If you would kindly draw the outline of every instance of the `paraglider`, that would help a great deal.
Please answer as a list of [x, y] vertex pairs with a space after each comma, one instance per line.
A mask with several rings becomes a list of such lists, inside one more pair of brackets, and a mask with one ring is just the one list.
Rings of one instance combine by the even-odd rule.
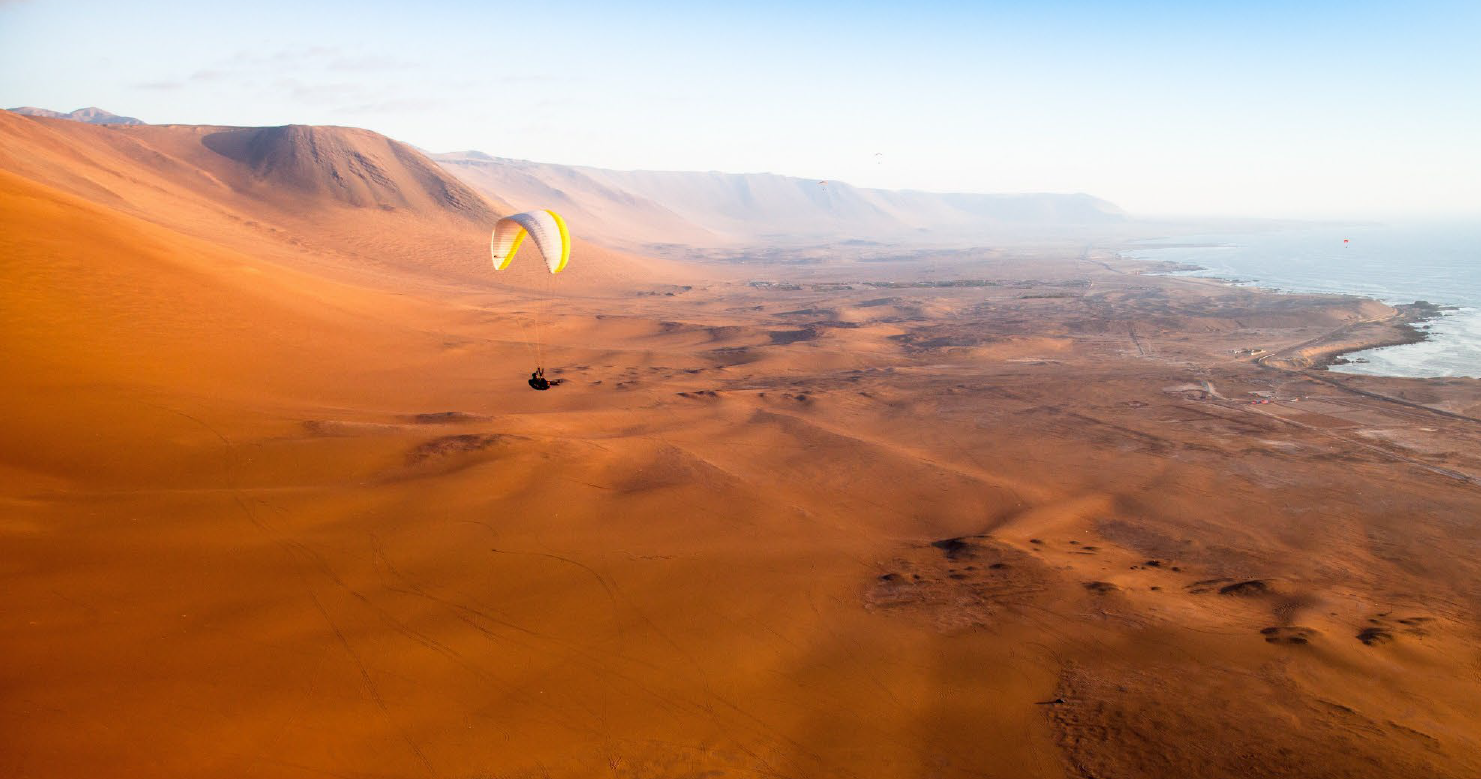
[[[493, 266], [499, 272], [509, 268], [525, 238], [531, 237], [547, 268], [546, 294], [549, 295], [553, 277], [565, 269], [570, 257], [571, 241], [564, 219], [550, 209], [515, 214], [499, 219], [491, 233], [490, 247]], [[532, 319], [534, 334], [532, 350], [537, 367], [527, 382], [532, 389], [543, 391], [562, 383], [562, 379], [546, 380], [543, 369], [543, 346], [540, 334], [540, 315]]]
[[509, 267], [526, 235], [532, 237], [551, 274], [561, 273], [569, 260], [570, 250], [570, 240], [565, 222], [557, 213], [548, 210], [519, 213], [502, 218], [496, 224], [491, 237], [491, 254], [495, 269], [502, 271]]
[[1349, 239], [1343, 239], [1344, 249], [1345, 247], [1346, 249], [1349, 244]]

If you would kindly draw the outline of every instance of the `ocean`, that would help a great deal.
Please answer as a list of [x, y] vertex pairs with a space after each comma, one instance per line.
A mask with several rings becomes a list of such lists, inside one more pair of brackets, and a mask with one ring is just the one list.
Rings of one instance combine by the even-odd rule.
[[1456, 308], [1422, 325], [1431, 336], [1424, 342], [1349, 353], [1346, 357], [1356, 362], [1330, 368], [1341, 372], [1412, 377], [1481, 376], [1481, 223], [1453, 223], [1304, 228], [1261, 233], [1179, 236], [1143, 242], [1125, 255], [1139, 259], [1180, 262], [1202, 268], [1176, 274], [1223, 278], [1238, 283], [1285, 291], [1360, 295], [1391, 303], [1409, 303], [1420, 300]]

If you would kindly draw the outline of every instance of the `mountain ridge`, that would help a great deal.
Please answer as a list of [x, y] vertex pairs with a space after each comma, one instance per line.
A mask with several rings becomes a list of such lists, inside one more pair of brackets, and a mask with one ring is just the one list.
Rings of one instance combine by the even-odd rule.
[[765, 173], [734, 174], [717, 171], [625, 171], [496, 157], [476, 150], [428, 155], [432, 159], [482, 193], [496, 193], [520, 210], [548, 204], [566, 207], [611, 240], [642, 244], [803, 243], [844, 239], [901, 240], [975, 240], [989, 237], [993, 230], [1117, 224], [1129, 219], [1123, 210], [1108, 201], [1082, 193], [946, 193], [857, 187], [844, 182]]
[[80, 108], [70, 112], [62, 112], [28, 106], [22, 106], [5, 110], [23, 115], [68, 120], [91, 124], [108, 125], [142, 125], [147, 123], [134, 117], [118, 115], [96, 107], [90, 107]]

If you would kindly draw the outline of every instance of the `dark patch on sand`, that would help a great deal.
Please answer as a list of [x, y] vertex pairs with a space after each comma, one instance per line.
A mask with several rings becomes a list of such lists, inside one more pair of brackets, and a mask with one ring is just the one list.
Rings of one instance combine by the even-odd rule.
[[1221, 595], [1248, 597], [1264, 595], [1272, 591], [1267, 582], [1258, 579], [1238, 582], [1221, 587], [1217, 592]]
[[[1026, 607], [1046, 589], [1050, 574], [1043, 564], [1026, 552], [984, 537], [960, 537], [939, 540], [926, 547], [916, 547], [890, 563], [863, 597], [865, 609], [904, 613], [927, 620], [943, 631], [985, 627], [996, 623], [1003, 612]], [[964, 561], [972, 561], [972, 565], [958, 565]]]
[[486, 416], [467, 412], [455, 411], [444, 411], [442, 412], [419, 413], [409, 417], [411, 422], [422, 425], [445, 424], [458, 424], [486, 420]]
[[1306, 645], [1319, 634], [1315, 629], [1300, 626], [1274, 626], [1265, 628], [1260, 631], [1267, 643], [1289, 645]]
[[783, 345], [814, 340], [819, 337], [818, 330], [812, 326], [797, 330], [777, 331], [769, 331], [768, 335], [773, 345]]
[[1364, 644], [1370, 646], [1376, 646], [1391, 643], [1395, 638], [1392, 632], [1386, 629], [1377, 627], [1369, 627], [1363, 629], [1357, 634], [1356, 638]]
[[972, 556], [972, 545], [964, 538], [958, 537], [939, 540], [932, 542], [931, 546], [941, 550], [947, 559], [955, 560]]
[[408, 452], [406, 459], [408, 465], [416, 465], [430, 460], [460, 453], [484, 450], [499, 443], [520, 438], [503, 434], [463, 434], [436, 438], [418, 445]]

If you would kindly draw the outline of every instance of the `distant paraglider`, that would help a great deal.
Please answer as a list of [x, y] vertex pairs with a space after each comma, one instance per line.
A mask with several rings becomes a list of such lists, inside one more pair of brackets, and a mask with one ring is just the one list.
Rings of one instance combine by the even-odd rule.
[[564, 219], [553, 211], [543, 210], [515, 214], [499, 219], [491, 233], [490, 247], [493, 266], [499, 272], [509, 268], [526, 236], [532, 238], [544, 261], [549, 274], [539, 274], [545, 278], [545, 294], [538, 299], [539, 311], [528, 323], [533, 329], [533, 338], [527, 331], [526, 342], [537, 367], [527, 382], [535, 390], [547, 390], [562, 383], [562, 379], [547, 380], [544, 375], [543, 365], [544, 357], [541, 329], [545, 303], [553, 291], [553, 277], [565, 269], [570, 258], [571, 246], [570, 236]]
[[1349, 244], [1349, 239], [1343, 239], [1344, 249], [1345, 247], [1346, 249]]

